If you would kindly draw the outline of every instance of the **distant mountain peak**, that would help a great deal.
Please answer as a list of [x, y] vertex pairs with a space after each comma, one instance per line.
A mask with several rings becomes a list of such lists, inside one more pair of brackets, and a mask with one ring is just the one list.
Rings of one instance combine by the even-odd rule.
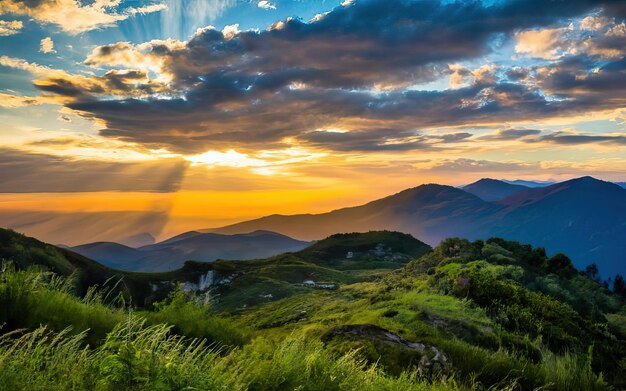
[[522, 185], [511, 184], [503, 181], [490, 178], [483, 178], [475, 182], [462, 187], [463, 190], [480, 198], [483, 200], [491, 202], [498, 201], [529, 188]]
[[593, 189], [599, 188], [620, 190], [620, 186], [614, 183], [595, 178], [591, 176], [582, 176], [584, 177], [575, 178], [552, 185], [547, 188], [561, 188], [570, 187], [583, 188], [588, 190]]

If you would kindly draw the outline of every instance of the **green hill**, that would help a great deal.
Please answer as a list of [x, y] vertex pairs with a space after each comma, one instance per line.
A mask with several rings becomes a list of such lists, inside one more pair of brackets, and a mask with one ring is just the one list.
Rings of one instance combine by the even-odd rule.
[[[578, 272], [563, 253], [547, 258], [545, 250], [502, 239], [472, 242], [462, 239], [448, 239], [432, 250], [410, 236], [391, 232], [334, 235], [302, 251], [254, 261], [220, 261], [209, 264], [190, 262], [175, 272], [155, 274], [119, 273], [138, 293], [126, 291], [133, 301], [107, 301], [95, 289], [77, 295], [68, 281], [33, 270], [22, 271], [4, 267], [0, 281], [0, 321], [5, 324], [3, 332], [24, 328], [31, 332], [9, 333], [0, 340], [0, 383], [7, 389], [49, 389], [50, 383], [59, 389], [231, 389], [272, 390], [281, 389], [330, 390], [477, 390], [496, 389], [519, 390], [605, 390], [626, 388], [626, 311], [624, 299], [596, 280], [597, 271]], [[66, 276], [76, 269], [85, 275], [117, 273], [73, 254], [5, 230], [1, 239], [2, 257], [12, 259], [21, 268], [37, 263]], [[133, 294], [149, 299], [147, 306]], [[207, 339], [208, 344], [193, 340], [189, 338]]]
[[[150, 273], [128, 272], [111, 269], [74, 252], [47, 244], [10, 230], [0, 229], [0, 259], [11, 261], [19, 268], [38, 266], [62, 276], [72, 276], [77, 282], [78, 294], [84, 293], [89, 286], [115, 287], [115, 293], [121, 292], [136, 305], [143, 307], [165, 298], [179, 284], [184, 284], [187, 289], [204, 291], [211, 285], [216, 294], [220, 295], [220, 308], [232, 310], [278, 299], [310, 289], [302, 286], [305, 281], [322, 282], [335, 285], [358, 281], [373, 274], [398, 268], [410, 261], [430, 251], [430, 247], [409, 235], [388, 231], [334, 235], [296, 253], [287, 253], [265, 259], [245, 261], [218, 261], [210, 263], [187, 261], [182, 268], [169, 272]], [[353, 256], [346, 258], [347, 252], [352, 252]]]

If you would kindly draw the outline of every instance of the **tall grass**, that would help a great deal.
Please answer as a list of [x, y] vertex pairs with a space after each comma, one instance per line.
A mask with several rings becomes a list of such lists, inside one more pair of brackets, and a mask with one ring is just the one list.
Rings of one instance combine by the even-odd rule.
[[124, 312], [105, 305], [95, 298], [96, 294], [92, 292], [82, 301], [72, 294], [73, 281], [53, 274], [31, 270], [23, 271], [15, 271], [11, 265], [4, 264], [2, 273], [0, 273], [0, 321], [5, 325], [5, 329], [34, 328], [42, 324], [47, 325], [49, 329], [60, 331], [65, 329], [69, 326], [76, 332], [82, 332], [86, 330], [85, 339], [90, 343], [94, 344], [103, 339], [110, 330], [118, 323], [124, 319]]
[[[0, 276], [0, 325], [4, 325], [5, 330], [13, 330], [23, 328], [32, 329], [45, 324], [49, 330], [59, 332], [70, 327], [71, 333], [83, 333], [85, 341], [93, 346], [100, 345], [111, 331], [119, 324], [124, 322], [130, 307], [121, 302], [116, 305], [104, 303], [107, 292], [89, 289], [84, 297], [78, 299], [73, 293], [74, 279], [60, 277], [54, 274], [35, 270], [16, 270], [9, 264], [5, 264]], [[210, 306], [187, 301], [182, 291], [175, 291], [168, 300], [158, 305], [156, 311], [142, 311], [138, 313], [149, 324], [172, 324], [174, 332], [184, 336], [206, 339], [212, 343], [223, 345], [241, 345], [246, 339], [246, 331], [235, 327], [226, 320], [210, 314]]]
[[162, 325], [146, 326], [144, 322], [130, 317], [109, 333], [104, 344], [93, 350], [84, 347], [84, 333], [72, 335], [68, 330], [56, 334], [43, 327], [19, 336], [15, 333], [4, 336], [0, 342], [0, 387], [4, 390], [310, 390], [452, 390], [460, 389], [453, 383], [430, 384], [407, 374], [393, 378], [374, 366], [367, 366], [351, 353], [338, 358], [323, 349], [321, 343], [311, 343], [299, 338], [288, 338], [276, 346], [260, 338], [242, 349], [236, 349], [225, 355], [207, 346], [203, 340], [189, 340], [172, 334], [169, 326]]

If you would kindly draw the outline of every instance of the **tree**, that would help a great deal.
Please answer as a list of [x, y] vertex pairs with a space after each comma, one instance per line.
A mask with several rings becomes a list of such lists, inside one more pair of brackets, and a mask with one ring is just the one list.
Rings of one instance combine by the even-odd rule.
[[619, 295], [623, 298], [626, 298], [626, 283], [623, 276], [617, 274], [613, 282], [613, 292]]
[[548, 261], [547, 266], [548, 272], [556, 274], [562, 277], [570, 278], [576, 274], [576, 270], [573, 265], [571, 259], [562, 253], [558, 253], [551, 257]]
[[598, 266], [594, 263], [592, 263], [585, 268], [584, 274], [589, 278], [595, 281], [599, 281], [599, 271]]

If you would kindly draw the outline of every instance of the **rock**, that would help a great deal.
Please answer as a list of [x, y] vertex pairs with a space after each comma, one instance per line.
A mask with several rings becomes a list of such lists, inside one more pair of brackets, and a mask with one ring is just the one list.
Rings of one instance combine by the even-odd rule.
[[406, 340], [400, 336], [378, 326], [369, 324], [339, 326], [331, 329], [321, 337], [323, 343], [328, 347], [334, 345], [348, 347], [349, 349], [360, 348], [370, 363], [380, 362], [387, 371], [398, 374], [403, 370], [414, 368], [421, 375], [433, 378], [444, 378], [451, 374], [451, 365], [444, 352], [433, 346], [418, 342], [414, 342]]

